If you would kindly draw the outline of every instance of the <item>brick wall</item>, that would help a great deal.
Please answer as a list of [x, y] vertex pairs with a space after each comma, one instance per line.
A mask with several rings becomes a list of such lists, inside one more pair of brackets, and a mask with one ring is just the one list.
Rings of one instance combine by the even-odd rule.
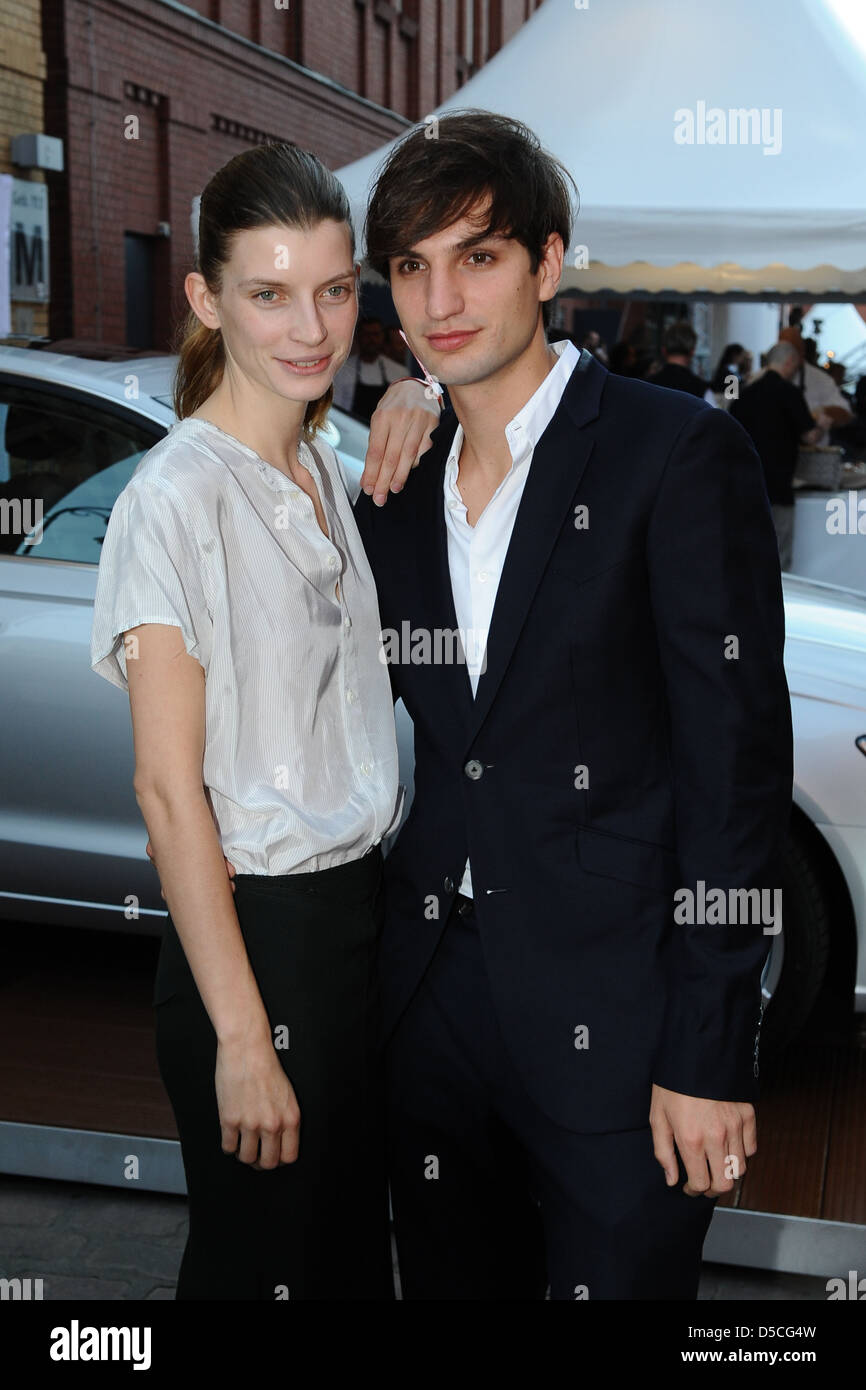
[[[126, 339], [124, 233], [156, 238], [165, 223], [171, 234], [153, 242], [157, 288], [153, 347], [168, 348], [176, 320], [186, 307], [182, 281], [193, 263], [190, 204], [212, 173], [236, 153], [269, 136], [292, 139], [336, 168], [378, 147], [424, 115], [458, 87], [459, 0], [403, 0], [401, 11], [385, 0], [293, 0], [289, 10], [270, 0], [201, 0], [181, 6], [157, 0], [42, 0], [43, 41], [48, 67], [44, 130], [64, 140], [67, 167], [63, 175], [47, 174], [51, 198], [52, 266], [51, 335], [123, 343]], [[505, 43], [537, 5], [537, 0], [502, 0], [489, 31]], [[3, 9], [18, 5], [34, 13], [27, 0], [0, 0]], [[497, 0], [476, 0], [476, 12], [485, 4], [495, 9]]]

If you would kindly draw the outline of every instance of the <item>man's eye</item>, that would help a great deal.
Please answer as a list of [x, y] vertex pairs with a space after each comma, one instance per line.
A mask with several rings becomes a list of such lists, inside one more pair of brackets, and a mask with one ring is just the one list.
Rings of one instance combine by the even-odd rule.
[[418, 260], [404, 260], [398, 264], [397, 271], [402, 273], [408, 265], [414, 267], [419, 265]]
[[479, 256], [484, 257], [486, 261], [490, 261], [493, 259], [490, 253], [483, 252], [475, 252], [470, 254], [470, 260], [474, 259], [474, 258]]

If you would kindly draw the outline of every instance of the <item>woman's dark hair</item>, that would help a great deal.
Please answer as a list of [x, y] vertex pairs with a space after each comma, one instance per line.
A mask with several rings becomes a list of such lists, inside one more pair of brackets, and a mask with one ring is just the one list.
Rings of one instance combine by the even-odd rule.
[[710, 383], [711, 390], [715, 393], [720, 394], [724, 392], [727, 378], [731, 364], [745, 353], [744, 345], [737, 343], [731, 343], [726, 345], [722, 352]]
[[[512, 237], [528, 249], [532, 274], [536, 274], [545, 242], [552, 232], [559, 233], [568, 257], [574, 216], [568, 184], [578, 190], [565, 166], [543, 148], [532, 130], [516, 119], [477, 108], [463, 108], [416, 126], [392, 149], [377, 175], [365, 222], [366, 260], [386, 281], [390, 279], [389, 259], [466, 216], [477, 201], [490, 196], [486, 227], [479, 231], [478, 242], [495, 233]], [[546, 330], [551, 319], [552, 301], [542, 303], [543, 324]]]
[[[196, 265], [211, 292], [218, 295], [222, 285], [222, 267], [230, 260], [233, 238], [239, 231], [269, 225], [282, 225], [307, 231], [328, 218], [348, 224], [353, 261], [355, 254], [355, 238], [348, 198], [341, 184], [314, 154], [288, 142], [266, 142], [232, 157], [210, 180], [201, 194]], [[179, 359], [174, 382], [173, 399], [176, 416], [181, 420], [195, 411], [210, 395], [222, 379], [225, 361], [221, 330], [205, 326], [190, 308], [175, 337]], [[309, 439], [324, 424], [334, 391], [330, 386], [324, 396], [308, 403], [303, 424], [304, 433]]]

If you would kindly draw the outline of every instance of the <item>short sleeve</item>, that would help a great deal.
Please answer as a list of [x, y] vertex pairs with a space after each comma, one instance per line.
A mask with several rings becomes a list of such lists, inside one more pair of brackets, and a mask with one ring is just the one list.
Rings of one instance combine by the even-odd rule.
[[100, 559], [91, 636], [91, 668], [124, 691], [128, 689], [123, 633], [140, 624], [155, 623], [180, 627], [187, 652], [199, 661], [206, 673], [212, 645], [212, 623], [206, 599], [202, 556], [181, 501], [167, 487], [141, 482], [129, 484], [119, 495], [109, 519]]

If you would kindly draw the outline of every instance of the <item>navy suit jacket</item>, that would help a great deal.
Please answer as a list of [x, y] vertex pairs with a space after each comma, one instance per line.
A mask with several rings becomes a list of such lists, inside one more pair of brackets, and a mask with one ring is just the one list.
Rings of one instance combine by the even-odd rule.
[[756, 1099], [762, 967], [772, 939], [759, 920], [677, 923], [675, 890], [781, 889], [781, 859], [792, 795], [792, 727], [783, 659], [784, 617], [776, 538], [759, 459], [746, 433], [728, 414], [688, 395], [611, 374], [584, 350], [549, 426], [537, 442], [498, 587], [483, 673], [474, 700], [465, 663], [447, 661], [449, 642], [435, 635], [457, 630], [447, 557], [442, 476], [457, 422], [452, 410], [445, 412], [417, 469], [380, 510], [362, 493], [354, 512], [375, 575], [382, 627], [407, 639], [391, 648], [390, 676], [415, 725], [415, 802], [386, 862], [386, 919], [380, 956], [386, 1035], [390, 1035], [429, 965], [469, 856], [482, 947], [504, 1044], [533, 1100], [555, 1121], [577, 1131], [602, 1132], [646, 1125], [653, 1083], [692, 1096], [745, 1101]]

